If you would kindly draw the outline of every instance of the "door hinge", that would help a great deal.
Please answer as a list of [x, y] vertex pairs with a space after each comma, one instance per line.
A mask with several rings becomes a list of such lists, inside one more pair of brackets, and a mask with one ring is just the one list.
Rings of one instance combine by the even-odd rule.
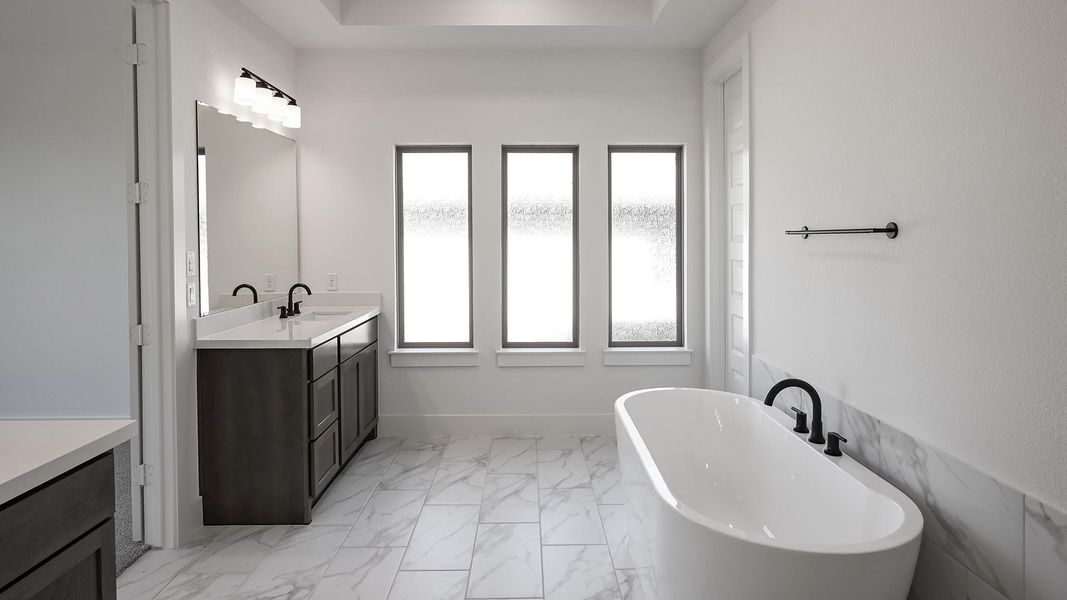
[[151, 466], [152, 465], [144, 464], [132, 466], [131, 477], [131, 483], [134, 485], [143, 487], [154, 483], [153, 476], [153, 470]]
[[131, 43], [125, 45], [124, 52], [126, 64], [133, 66], [144, 65], [148, 63], [148, 52], [147, 45], [142, 43]]
[[128, 183], [127, 195], [128, 203], [136, 205], [149, 202], [149, 188], [147, 183], [138, 182], [129, 184]]
[[149, 344], [150, 340], [149, 329], [147, 325], [141, 324], [131, 326], [130, 336], [131, 344], [135, 346], [144, 346]]

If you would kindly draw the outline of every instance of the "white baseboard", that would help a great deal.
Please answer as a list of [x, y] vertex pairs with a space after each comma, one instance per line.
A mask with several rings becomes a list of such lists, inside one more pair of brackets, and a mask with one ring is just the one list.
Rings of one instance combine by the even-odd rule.
[[563, 435], [608, 434], [614, 433], [614, 416], [610, 414], [526, 414], [522, 415], [385, 415], [379, 416], [378, 433], [383, 436], [416, 435], [516, 435], [528, 436], [547, 434]]

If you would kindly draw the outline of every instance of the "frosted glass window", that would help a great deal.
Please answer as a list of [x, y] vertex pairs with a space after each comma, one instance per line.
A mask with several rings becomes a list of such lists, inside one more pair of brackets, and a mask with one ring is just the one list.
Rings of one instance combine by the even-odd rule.
[[678, 148], [613, 147], [609, 149], [610, 191], [610, 346], [679, 346], [683, 345], [682, 302], [681, 206], [682, 149]]
[[404, 147], [397, 150], [399, 221], [398, 265], [399, 343], [401, 347], [472, 347], [470, 219], [470, 147]]
[[576, 264], [576, 182], [577, 148], [526, 147], [522, 148], [504, 148], [504, 254], [504, 347], [548, 346], [553, 347], [576, 347], [578, 342], [575, 310], [577, 305]]

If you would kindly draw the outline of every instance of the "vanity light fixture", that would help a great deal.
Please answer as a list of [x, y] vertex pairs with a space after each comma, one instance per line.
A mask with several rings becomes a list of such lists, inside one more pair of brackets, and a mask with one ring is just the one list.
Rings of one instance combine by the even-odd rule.
[[235, 78], [234, 87], [234, 95], [233, 99], [235, 104], [243, 106], [251, 106], [254, 102], [256, 82], [254, 78], [246, 71], [242, 71], [241, 75]]
[[301, 128], [301, 110], [293, 97], [246, 68], [242, 68], [241, 74], [235, 78], [233, 100], [236, 105], [251, 106], [252, 112], [261, 115], [265, 115], [271, 120], [280, 122], [286, 128]]
[[264, 115], [268, 113], [272, 96], [272, 92], [266, 84], [262, 82], [257, 82], [253, 98], [252, 111], [257, 114]]
[[268, 113], [268, 117], [272, 120], [280, 122], [283, 121], [287, 113], [288, 99], [279, 92], [276, 92], [272, 98]]
[[282, 123], [284, 127], [297, 129], [301, 127], [301, 108], [296, 104], [295, 100], [290, 100], [286, 108], [285, 118]]

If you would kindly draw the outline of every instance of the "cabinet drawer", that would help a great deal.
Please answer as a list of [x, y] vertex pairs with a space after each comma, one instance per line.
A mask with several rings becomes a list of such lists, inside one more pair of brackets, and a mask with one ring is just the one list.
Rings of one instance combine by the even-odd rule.
[[342, 363], [354, 356], [361, 350], [377, 340], [377, 318], [375, 317], [363, 324], [345, 333], [340, 336], [340, 360]]
[[311, 494], [313, 498], [318, 498], [327, 487], [340, 468], [339, 460], [340, 446], [338, 423], [334, 422], [323, 434], [310, 443], [311, 479]]
[[338, 339], [335, 338], [314, 348], [309, 353], [309, 372], [311, 381], [317, 379], [338, 365]]
[[0, 550], [0, 589], [99, 524], [112, 517], [115, 509], [113, 476], [114, 472], [113, 454], [108, 452], [14, 500], [0, 508], [0, 537], [4, 538]]
[[327, 428], [337, 420], [338, 414], [339, 393], [337, 375], [337, 369], [335, 368], [310, 384], [309, 397], [310, 405], [309, 409], [310, 423], [309, 433], [311, 439], [315, 439], [325, 432]]

